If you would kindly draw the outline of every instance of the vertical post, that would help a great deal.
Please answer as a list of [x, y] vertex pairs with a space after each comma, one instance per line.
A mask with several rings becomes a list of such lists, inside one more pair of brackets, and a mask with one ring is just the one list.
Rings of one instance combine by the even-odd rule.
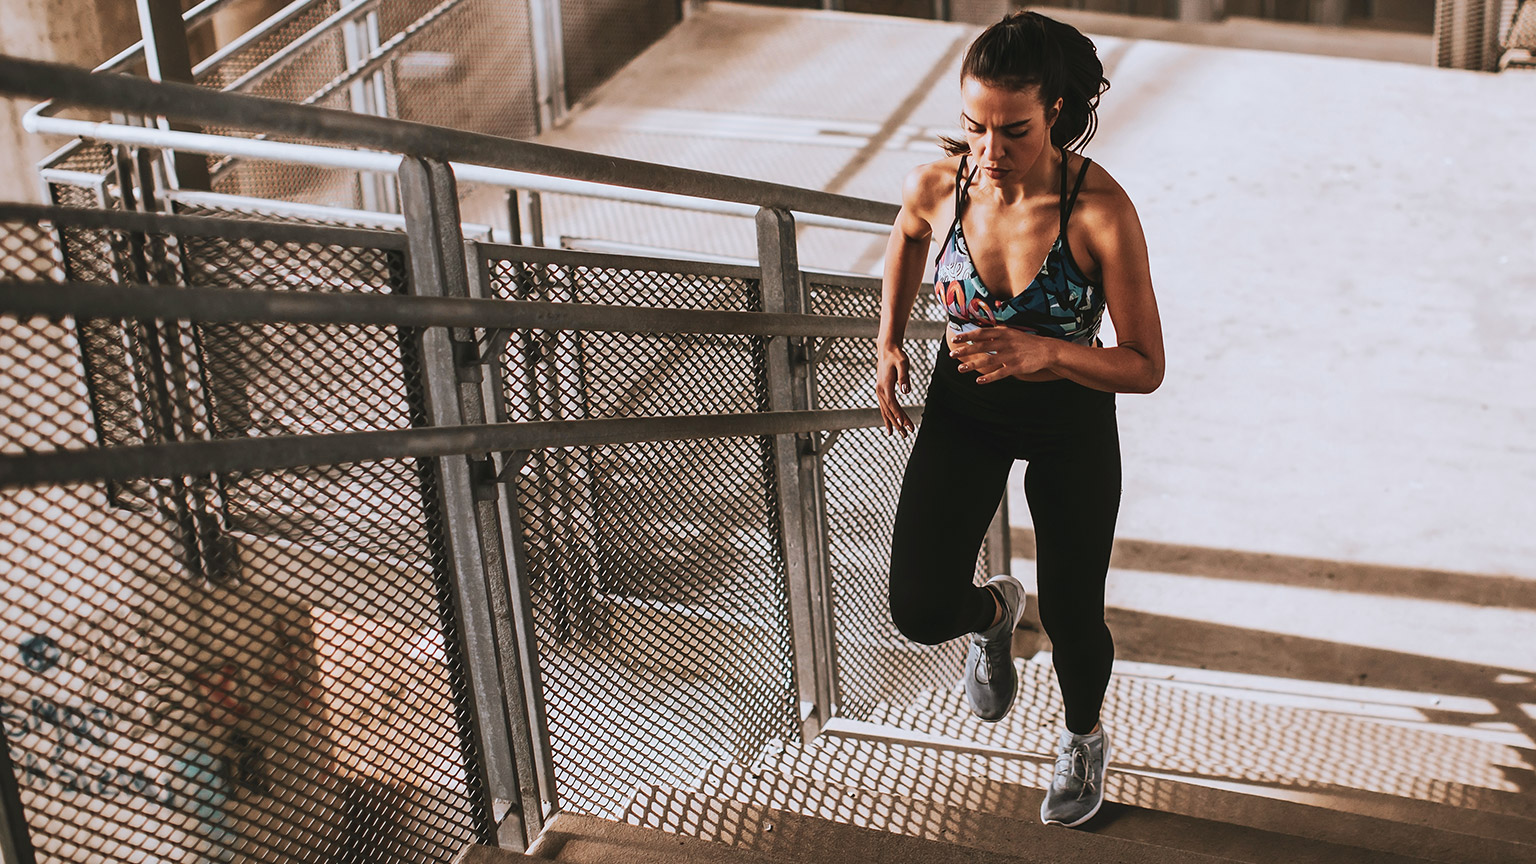
[[[493, 454], [492, 463], [496, 487], [492, 511], [493, 533], [502, 541], [505, 571], [492, 576], [492, 599], [497, 605], [495, 619], [501, 644], [513, 646], [503, 669], [512, 706], [523, 706], [525, 711], [512, 713], [511, 724], [523, 802], [542, 802], [542, 806], [525, 806], [523, 813], [524, 843], [531, 843], [543, 829], [544, 820], [559, 807], [552, 752], [550, 746], [533, 609], [532, 576], [524, 545], [517, 479], [528, 458], [528, 451]], [[481, 398], [485, 421], [494, 423], [513, 422], [507, 410], [503, 358], [511, 333], [501, 330], [489, 338], [479, 360], [482, 365]], [[472, 298], [493, 298], [487, 264], [477, 244], [471, 244], [466, 257]]]
[[[835, 441], [812, 432], [801, 449], [801, 485], [807, 492], [805, 511], [807, 521], [809, 574], [820, 609], [816, 634], [817, 644], [821, 647], [820, 664], [825, 671], [825, 688], [829, 699], [827, 717], [836, 716], [841, 694], [837, 644], [834, 634], [829, 537], [827, 524], [826, 483], [824, 464], [827, 449]], [[818, 361], [821, 346], [805, 339], [791, 357], [796, 360], [797, 390], [804, 393], [803, 407], [813, 410], [821, 409], [817, 386], [819, 379]], [[801, 278], [798, 304], [792, 308], [798, 312], [814, 311], [811, 286]]]
[[[486, 463], [462, 454], [437, 458], [438, 506], [443, 529], [452, 599], [450, 614], [459, 637], [457, 648], [466, 678], [465, 706], [470, 727], [463, 733], [483, 754], [483, 764], [468, 766], [479, 773], [486, 798], [481, 803], [481, 842], [525, 848], [527, 828], [509, 712], [522, 717], [521, 705], [509, 706], [501, 656], [514, 647], [498, 639], [496, 611], [506, 612], [505, 597], [498, 611], [491, 585], [493, 572], [504, 571], [500, 540], [485, 535], [496, 526], [492, 501], [477, 500], [476, 476]], [[466, 297], [470, 295], [454, 178], [446, 162], [406, 157], [399, 168], [399, 184], [408, 233], [413, 293], [430, 296]], [[465, 366], [464, 344], [474, 345], [473, 331], [429, 327], [421, 333], [420, 342], [427, 423], [447, 427], [484, 421], [478, 381]], [[512, 682], [514, 692], [521, 694], [520, 682]]]
[[[150, 80], [194, 83], [190, 54], [180, 0], [137, 0], [146, 63]], [[177, 188], [206, 190], [211, 188], [206, 156], [199, 154], [178, 152], [172, 154], [173, 173]], [[169, 128], [179, 131], [197, 131], [196, 127], [174, 122]]]
[[519, 203], [519, 195], [517, 189], [508, 189], [507, 194], [507, 204], [509, 241], [510, 245], [522, 245], [522, 238], [521, 217]]
[[35, 864], [36, 859], [19, 793], [14, 764], [11, 758], [9, 744], [10, 740], [9, 731], [0, 720], [0, 860], [7, 864]]
[[1436, 66], [1488, 71], [1496, 71], [1500, 57], [1499, 32], [1502, 21], [1502, 0], [1437, 0], [1435, 25], [1433, 39], [1436, 51]]
[[1012, 573], [1011, 560], [1011, 530], [1008, 513], [1008, 496], [1006, 491], [989, 527], [984, 542], [985, 554], [990, 569], [989, 576], [1004, 572]]
[[1219, 19], [1216, 7], [1216, 0], [1176, 0], [1177, 20], [1184, 22], [1213, 22]]
[[[774, 473], [786, 571], [792, 643], [802, 737], [809, 742], [832, 717], [833, 699], [829, 648], [824, 638], [827, 604], [822, 590], [823, 580], [811, 570], [821, 556], [813, 556], [814, 526], [809, 511], [815, 500], [806, 485], [798, 436], [792, 433], [773, 436]], [[759, 209], [756, 219], [762, 291], [762, 307], [765, 312], [799, 312], [802, 296], [793, 218], [787, 210], [767, 207]], [[785, 336], [771, 337], [766, 344], [766, 373], [771, 411], [804, 410], [806, 403], [803, 370], [797, 371], [796, 347]]]
[[549, 130], [564, 119], [567, 112], [565, 85], [565, 62], [563, 52], [563, 29], [561, 19], [560, 0], [530, 0], [528, 6], [535, 75], [535, 94], [540, 131]]
[[544, 225], [541, 194], [536, 191], [530, 191], [528, 195], [529, 226], [531, 234], [530, 245], [537, 247], [545, 246]]
[[1345, 24], [1348, 14], [1348, 0], [1313, 0], [1314, 8], [1313, 21], [1326, 26], [1341, 27]]

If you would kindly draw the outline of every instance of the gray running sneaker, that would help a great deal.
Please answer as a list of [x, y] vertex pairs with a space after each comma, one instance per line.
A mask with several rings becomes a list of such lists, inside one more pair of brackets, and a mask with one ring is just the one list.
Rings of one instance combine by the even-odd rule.
[[971, 635], [971, 643], [964, 667], [964, 684], [970, 707], [975, 715], [984, 721], [995, 722], [1006, 716], [1015, 698], [1018, 687], [1017, 672], [1013, 663], [1011, 651], [1013, 633], [1024, 609], [1026, 594], [1022, 585], [1010, 574], [999, 574], [986, 583], [996, 588], [1004, 606], [1002, 619], [992, 628]]
[[1053, 779], [1042, 803], [1041, 818], [1043, 823], [1074, 827], [1087, 821], [1099, 811], [1104, 799], [1104, 781], [1109, 755], [1107, 732], [1101, 721], [1099, 734], [1076, 735], [1063, 727], [1061, 734]]

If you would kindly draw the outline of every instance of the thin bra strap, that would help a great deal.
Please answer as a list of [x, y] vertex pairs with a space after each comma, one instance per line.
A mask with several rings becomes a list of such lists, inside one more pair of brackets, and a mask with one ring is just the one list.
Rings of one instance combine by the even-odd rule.
[[958, 221], [961, 207], [968, 198], [969, 175], [966, 171], [967, 155], [962, 155], [957, 171], [955, 182], [956, 191], [955, 198], [955, 217]]
[[[1085, 177], [1091, 158], [1085, 157], [1070, 196], [1067, 200], [1062, 210], [1060, 231], [1063, 238], [1066, 234], [1067, 223]], [[1062, 168], [1062, 189], [1065, 190], [1066, 163], [1065, 151], [1063, 151]]]

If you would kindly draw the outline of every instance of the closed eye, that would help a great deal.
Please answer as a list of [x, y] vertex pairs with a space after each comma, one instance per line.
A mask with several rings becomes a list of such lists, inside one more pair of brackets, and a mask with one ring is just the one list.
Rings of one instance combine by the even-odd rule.
[[[1003, 134], [1010, 139], [1018, 139], [1024, 137], [1027, 133], [1027, 129], [1018, 131], [1008, 130], [1004, 130]], [[979, 135], [984, 134], [985, 129], [973, 127], [968, 130], [972, 134]]]

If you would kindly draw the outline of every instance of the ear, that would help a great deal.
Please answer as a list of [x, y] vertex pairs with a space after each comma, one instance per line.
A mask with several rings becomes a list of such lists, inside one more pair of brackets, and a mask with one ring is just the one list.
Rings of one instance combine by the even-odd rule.
[[1049, 127], [1053, 126], [1056, 121], [1059, 117], [1064, 104], [1063, 97], [1058, 97], [1051, 109], [1047, 113], [1048, 117], [1046, 125]]

